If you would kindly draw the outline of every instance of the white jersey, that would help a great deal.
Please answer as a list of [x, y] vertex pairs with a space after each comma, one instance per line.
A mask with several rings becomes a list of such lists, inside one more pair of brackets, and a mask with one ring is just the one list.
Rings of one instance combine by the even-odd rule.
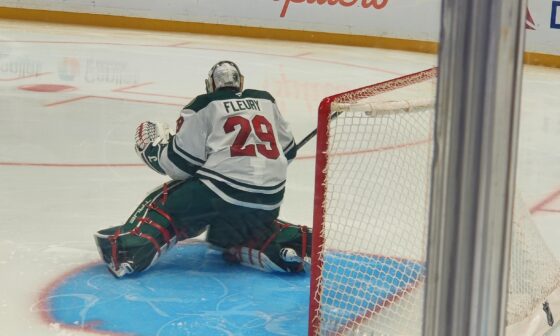
[[288, 164], [296, 155], [295, 141], [287, 123], [281, 115], [273, 97], [267, 91], [247, 90], [240, 92], [226, 89], [198, 96], [182, 110], [177, 133], [162, 153], [159, 163], [164, 170], [172, 179], [185, 179], [191, 176], [196, 176], [221, 198], [230, 203], [242, 206], [267, 210], [279, 208], [283, 196]]

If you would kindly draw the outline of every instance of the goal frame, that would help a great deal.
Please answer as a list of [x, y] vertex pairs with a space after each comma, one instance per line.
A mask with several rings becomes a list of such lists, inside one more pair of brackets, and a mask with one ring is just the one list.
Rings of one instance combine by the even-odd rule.
[[438, 70], [434, 67], [425, 70], [374, 84], [347, 91], [324, 98], [319, 105], [318, 110], [317, 139], [316, 148], [314, 201], [312, 251], [313, 251], [310, 284], [309, 326], [308, 333], [309, 336], [315, 336], [320, 328], [321, 315], [320, 308], [320, 298], [322, 289], [320, 284], [321, 274], [323, 263], [324, 227], [326, 207], [325, 209], [325, 198], [327, 191], [325, 182], [326, 180], [326, 169], [328, 162], [328, 153], [329, 123], [338, 116], [333, 114], [332, 104], [345, 103], [344, 97], [362, 91], [368, 91], [373, 96], [426, 81], [437, 76]]

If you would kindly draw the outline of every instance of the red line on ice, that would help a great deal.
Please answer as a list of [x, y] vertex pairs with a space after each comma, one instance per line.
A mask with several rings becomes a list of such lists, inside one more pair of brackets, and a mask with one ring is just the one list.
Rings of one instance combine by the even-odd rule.
[[93, 96], [89, 96], [85, 95], [87, 96], [81, 96], [73, 98], [55, 102], [51, 103], [45, 105], [45, 107], [50, 107], [60, 105], [77, 101], [87, 99], [92, 97]]
[[148, 82], [144, 83], [141, 83], [132, 85], [119, 88], [113, 89], [113, 91], [119, 92], [128, 90], [134, 88], [150, 85], [154, 83], [155, 82]]
[[148, 83], [143, 83], [129, 86], [120, 88], [114, 89], [111, 91], [129, 94], [143, 95], [148, 96], [153, 96], [171, 98], [175, 98], [187, 100], [191, 99], [191, 97], [180, 96], [161, 94], [145, 92], [130, 91], [130, 89], [136, 88], [153, 84], [153, 82], [146, 82]]
[[177, 43], [168, 45], [168, 47], [178, 47], [190, 44], [193, 42], [181, 42]]
[[530, 213], [533, 214], [540, 211], [545, 211], [544, 208], [549, 204], [556, 200], [556, 199], [560, 197], [560, 188], [559, 188], [547, 196], [542, 200], [530, 208]]
[[154, 101], [146, 100], [133, 99], [114, 97], [103, 96], [91, 95], [86, 96], [82, 96], [69, 99], [46, 104], [45, 107], [50, 107], [59, 105], [73, 102], [85, 99], [94, 98], [100, 99], [115, 100], [129, 102], [155, 104], [184, 107], [184, 104], [170, 103]]
[[560, 209], [539, 209], [539, 212], [545, 212], [560, 213]]
[[182, 43], [171, 45], [160, 45], [138, 44], [133, 44], [110, 42], [88, 42], [66, 41], [49, 41], [27, 40], [21, 40], [19, 41], [0, 41], [0, 43], [4, 42], [17, 43], [26, 43], [49, 44], [70, 44], [93, 45], [111, 45], [126, 46], [147, 47], [166, 48], [189, 49], [193, 50], [216, 51], [234, 52], [237, 53], [258, 55], [288, 58], [297, 58], [298, 60], [302, 60], [322, 63], [342, 65], [345, 66], [364, 69], [396, 75], [403, 75], [399, 73], [389, 70], [372, 67], [350, 63], [346, 63], [313, 58], [301, 57], [290, 55], [273, 54], [269, 53], [248, 51], [244, 50], [237, 50], [213, 48], [182, 46]]

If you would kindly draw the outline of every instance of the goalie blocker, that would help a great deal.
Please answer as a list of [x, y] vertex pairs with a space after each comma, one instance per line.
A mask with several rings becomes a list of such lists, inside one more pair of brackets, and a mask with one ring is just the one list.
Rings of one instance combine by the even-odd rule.
[[149, 194], [128, 219], [124, 225], [101, 230], [95, 234], [95, 239], [100, 255], [113, 275], [119, 278], [129, 274], [144, 271], [156, 263], [159, 258], [179, 241], [199, 235], [208, 229], [207, 241], [214, 247], [222, 251], [226, 261], [252, 267], [263, 271], [300, 272], [308, 269], [311, 253], [311, 230], [306, 227], [290, 224], [276, 219], [279, 210], [270, 211], [240, 207], [226, 202], [218, 197], [197, 178], [180, 181], [173, 181], [163, 185]]

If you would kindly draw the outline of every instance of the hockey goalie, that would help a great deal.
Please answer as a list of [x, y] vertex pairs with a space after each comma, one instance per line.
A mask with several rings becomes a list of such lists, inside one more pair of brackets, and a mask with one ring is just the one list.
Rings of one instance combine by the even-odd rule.
[[195, 98], [181, 111], [175, 131], [160, 122], [144, 122], [138, 126], [135, 136], [137, 153], [149, 168], [172, 179], [149, 194], [140, 204], [123, 225], [101, 230], [94, 235], [101, 256], [113, 275], [119, 277], [147, 270], [170, 248], [179, 241], [200, 235], [207, 229], [206, 240], [210, 245], [222, 251], [225, 259], [265, 271], [302, 272], [308, 268], [311, 250], [311, 231], [306, 227], [289, 224], [277, 219], [284, 192], [288, 164], [296, 157], [297, 148], [288, 124], [281, 115], [273, 97], [266, 91], [243, 89], [243, 77], [237, 65], [229, 61], [220, 61], [212, 67], [206, 80], [206, 93]]

